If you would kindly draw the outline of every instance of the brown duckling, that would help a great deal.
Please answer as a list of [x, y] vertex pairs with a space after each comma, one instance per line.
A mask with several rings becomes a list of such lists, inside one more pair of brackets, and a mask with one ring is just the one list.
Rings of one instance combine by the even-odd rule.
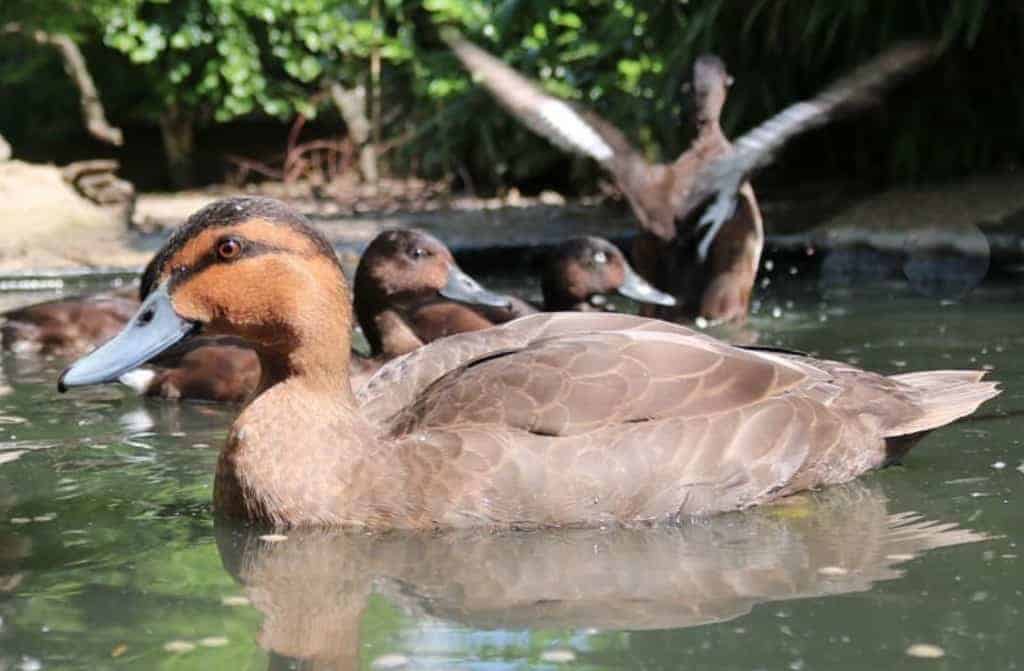
[[515, 318], [543, 311], [603, 311], [608, 309], [607, 295], [617, 294], [644, 304], [667, 306], [675, 306], [675, 298], [656, 289], [634, 271], [620, 249], [607, 240], [596, 236], [580, 236], [563, 241], [554, 249], [545, 262], [541, 282], [543, 302], [541, 307], [510, 296], [511, 307], [507, 309], [494, 308], [478, 309], [494, 324], [500, 324]]
[[467, 306], [508, 309], [511, 303], [509, 298], [486, 290], [459, 268], [447, 247], [432, 235], [417, 229], [398, 229], [380, 233], [370, 244], [361, 257], [354, 279], [354, 310], [371, 350], [372, 357], [380, 363], [414, 350], [424, 344], [452, 334], [489, 328], [493, 324], [478, 311]]
[[139, 307], [139, 301], [133, 288], [109, 291], [91, 295], [69, 297], [43, 302], [8, 311], [0, 315], [0, 343], [4, 349], [12, 352], [62, 356], [79, 356], [108, 340], [118, 333]]
[[288, 206], [267, 198], [221, 200], [195, 213], [159, 252], [154, 288], [122, 333], [61, 373], [59, 389], [111, 381], [196, 333], [237, 336], [250, 342], [261, 358], [260, 388], [235, 420], [218, 462], [213, 504], [221, 514], [276, 526], [350, 526], [388, 528], [642, 524], [746, 508], [808, 489], [843, 482], [899, 458], [924, 434], [966, 415], [999, 393], [995, 383], [981, 381], [983, 371], [930, 371], [884, 377], [840, 363], [781, 353], [740, 349], [676, 324], [614, 313], [560, 313], [529, 316], [499, 327], [440, 339], [390, 363], [354, 394], [349, 380], [351, 323], [350, 294], [341, 268], [327, 240]]
[[[592, 112], [554, 97], [498, 59], [451, 31], [444, 38], [461, 61], [505, 108], [529, 128], [563, 149], [595, 159], [609, 173], [631, 206], [641, 228], [632, 259], [643, 276], [680, 299], [679, 309], [669, 312], [716, 321], [745, 320], [763, 243], [762, 219], [748, 179], [756, 169], [769, 163], [774, 155], [790, 138], [834, 119], [839, 112], [871, 100], [880, 89], [902, 74], [926, 62], [935, 52], [929, 45], [897, 46], [809, 100], [792, 105], [740, 137], [733, 147], [722, 132], [719, 117], [732, 81], [722, 61], [714, 55], [701, 55], [694, 64], [693, 81], [697, 134], [689, 148], [672, 163], [650, 164], [616, 127]], [[693, 215], [700, 212], [712, 197], [716, 199], [697, 222]]]

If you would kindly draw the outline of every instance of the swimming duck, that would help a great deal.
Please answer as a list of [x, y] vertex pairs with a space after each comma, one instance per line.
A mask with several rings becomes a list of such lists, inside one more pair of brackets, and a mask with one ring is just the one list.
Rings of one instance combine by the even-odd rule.
[[466, 306], [503, 309], [510, 308], [510, 298], [486, 290], [459, 268], [449, 249], [432, 235], [417, 229], [397, 229], [384, 232], [375, 237], [361, 257], [354, 278], [354, 310], [371, 350], [372, 357], [380, 363], [409, 352], [429, 342], [451, 334], [481, 330], [493, 325], [479, 312]]
[[560, 243], [547, 258], [542, 274], [541, 287], [543, 302], [540, 307], [514, 297], [508, 297], [512, 304], [508, 309], [493, 308], [482, 311], [493, 324], [503, 323], [512, 319], [542, 311], [603, 311], [608, 309], [607, 295], [618, 294], [644, 304], [675, 306], [675, 298], [656, 289], [635, 272], [619, 248], [607, 240], [596, 236], [581, 236], [568, 239]]
[[[732, 146], [720, 128], [720, 113], [733, 80], [719, 57], [703, 54], [693, 64], [696, 135], [689, 148], [672, 163], [650, 164], [616, 127], [594, 113], [545, 93], [541, 87], [451, 30], [443, 36], [460, 60], [507, 110], [529, 128], [562, 149], [595, 159], [612, 177], [629, 202], [640, 227], [633, 260], [642, 275], [681, 300], [679, 308], [671, 313], [717, 321], [742, 320], [746, 317], [763, 243], [762, 218], [748, 179], [756, 169], [769, 163], [774, 155], [790, 138], [834, 119], [839, 112], [864, 103], [897, 76], [925, 63], [935, 52], [930, 45], [912, 44], [893, 48], [813, 98], [792, 105], [742, 136]], [[714, 198], [697, 222], [694, 217]]]
[[139, 307], [139, 302], [133, 288], [109, 291], [85, 296], [68, 297], [39, 303], [8, 311], [0, 315], [0, 341], [4, 350], [21, 353], [33, 353], [62, 356], [78, 356], [108, 340], [118, 333]]
[[213, 504], [223, 514], [275, 526], [353, 526], [378, 528], [640, 524], [746, 508], [803, 490], [843, 482], [901, 457], [921, 435], [970, 413], [998, 393], [995, 383], [981, 381], [983, 371], [931, 371], [885, 377], [840, 363], [781, 353], [740, 349], [673, 323], [614, 313], [557, 313], [528, 316], [498, 327], [444, 338], [390, 362], [354, 395], [349, 380], [351, 323], [350, 290], [328, 241], [287, 205], [261, 197], [220, 200], [196, 213], [160, 250], [151, 292], [121, 334], [61, 373], [58, 389], [108, 382], [196, 333], [236, 336], [249, 341], [259, 354], [262, 372], [259, 389], [234, 422], [218, 461]]

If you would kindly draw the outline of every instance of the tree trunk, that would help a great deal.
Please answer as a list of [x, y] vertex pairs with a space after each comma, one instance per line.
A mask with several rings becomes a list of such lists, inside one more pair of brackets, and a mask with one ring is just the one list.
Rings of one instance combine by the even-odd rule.
[[120, 129], [109, 124], [95, 83], [88, 69], [85, 59], [77, 45], [68, 35], [27, 29], [18, 23], [6, 23], [0, 32], [22, 34], [34, 40], [37, 44], [54, 46], [60, 53], [67, 73], [79, 91], [81, 108], [83, 119], [90, 134], [102, 141], [118, 146], [123, 145], [123, 135]]
[[370, 141], [371, 135], [371, 126], [367, 114], [367, 98], [365, 86], [359, 85], [347, 90], [339, 82], [333, 82], [330, 86], [331, 97], [347, 127], [349, 135], [358, 149], [358, 157], [360, 172], [364, 181], [374, 185], [378, 180], [378, 169], [376, 153], [376, 145]]
[[160, 114], [160, 125], [168, 172], [172, 185], [179, 189], [191, 187], [195, 181], [193, 160], [194, 156], [194, 142], [195, 138], [194, 115], [176, 104], [172, 104]]

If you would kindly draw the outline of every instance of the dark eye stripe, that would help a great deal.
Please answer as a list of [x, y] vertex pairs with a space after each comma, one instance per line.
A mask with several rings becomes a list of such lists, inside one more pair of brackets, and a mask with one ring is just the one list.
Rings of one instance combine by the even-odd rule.
[[170, 291], [183, 284], [193, 277], [201, 273], [211, 266], [236, 263], [244, 259], [269, 254], [300, 254], [289, 249], [257, 241], [253, 241], [240, 237], [234, 237], [242, 246], [241, 252], [235, 257], [228, 259], [223, 259], [218, 255], [217, 248], [222, 242], [218, 241], [203, 258], [191, 267], [182, 267], [180, 272], [176, 272], [172, 275], [169, 286]]

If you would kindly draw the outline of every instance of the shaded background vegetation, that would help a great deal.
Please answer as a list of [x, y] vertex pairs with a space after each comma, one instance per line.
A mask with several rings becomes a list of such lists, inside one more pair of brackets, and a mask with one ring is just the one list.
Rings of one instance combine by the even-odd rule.
[[303, 137], [345, 135], [346, 126], [330, 94], [332, 84], [365, 92], [365, 112], [384, 174], [446, 178], [481, 191], [514, 185], [529, 191], [552, 187], [573, 191], [592, 190], [599, 172], [589, 162], [568, 158], [518, 125], [468, 78], [438, 37], [440, 27], [453, 25], [556, 93], [589, 105], [618, 125], [653, 158], [671, 157], [689, 142], [689, 99], [681, 89], [696, 54], [711, 50], [723, 56], [736, 80], [725, 114], [726, 130], [737, 134], [792, 101], [808, 95], [897, 39], [941, 39], [945, 54], [935, 66], [897, 90], [884, 106], [799, 140], [765, 180], [844, 179], [879, 185], [895, 181], [930, 180], [1016, 168], [1024, 156], [1024, 92], [1014, 74], [1024, 45], [1024, 4], [997, 0], [748, 0], [561, 0], [423, 0], [7, 0], [0, 5], [0, 22], [71, 34], [86, 55], [112, 122], [126, 129], [126, 145], [118, 150], [88, 139], [78, 115], [76, 93], [54, 52], [11, 34], [0, 39], [0, 129], [21, 159], [62, 161], [108, 154], [122, 159], [125, 175], [147, 189], [224, 179], [229, 154], [253, 157], [269, 164], [279, 159], [297, 114], [314, 120], [304, 126]]

